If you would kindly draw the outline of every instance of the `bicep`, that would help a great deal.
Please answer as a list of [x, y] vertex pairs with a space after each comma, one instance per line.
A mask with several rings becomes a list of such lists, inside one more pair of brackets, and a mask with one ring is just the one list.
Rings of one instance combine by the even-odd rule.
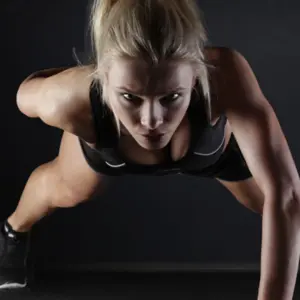
[[237, 141], [251, 172], [265, 195], [280, 195], [291, 190], [299, 182], [299, 177], [286, 139], [274, 110], [269, 102], [263, 94], [260, 88], [257, 80], [250, 66], [244, 57], [240, 54], [234, 51], [230, 51], [226, 53], [227, 58], [223, 73], [226, 78], [226, 85], [224, 84], [222, 89], [224, 97], [222, 103], [224, 112], [227, 116]]
[[[64, 71], [68, 69], [67, 67], [61, 67], [59, 68], [54, 68], [42, 70], [37, 71], [31, 74], [23, 80], [19, 87], [17, 92], [16, 99], [17, 106], [22, 113], [28, 117], [35, 118], [39, 117], [39, 105], [41, 104], [43, 109], [45, 105], [43, 100], [46, 99], [45, 90], [43, 88], [46, 79], [52, 76]], [[51, 101], [47, 100], [47, 104], [51, 109]]]
[[61, 102], [57, 104], [55, 108], [46, 111], [40, 114], [40, 119], [46, 124], [50, 126], [55, 127], [70, 133], [79, 137], [91, 145], [93, 145], [96, 141], [96, 135], [94, 125], [93, 117], [91, 111], [90, 102], [86, 99], [78, 98], [68, 102]]

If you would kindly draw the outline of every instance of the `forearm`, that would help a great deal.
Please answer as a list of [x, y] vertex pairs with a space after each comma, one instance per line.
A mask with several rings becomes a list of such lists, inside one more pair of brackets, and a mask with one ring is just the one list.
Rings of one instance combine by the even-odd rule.
[[92, 72], [92, 66], [83, 66], [85, 67], [63, 68], [55, 68], [36, 72], [32, 74], [23, 81], [20, 86], [17, 93], [17, 104], [21, 112], [30, 117], [39, 117], [43, 114], [49, 114], [55, 108], [57, 103], [69, 102], [71, 98], [76, 96], [78, 98], [88, 97], [88, 87], [93, 79], [89, 76]]
[[265, 201], [263, 216], [262, 241], [261, 268], [261, 273], [258, 300], [292, 300], [296, 281], [299, 261], [300, 249], [300, 235], [299, 216], [298, 212], [293, 215], [284, 211], [271, 201]]

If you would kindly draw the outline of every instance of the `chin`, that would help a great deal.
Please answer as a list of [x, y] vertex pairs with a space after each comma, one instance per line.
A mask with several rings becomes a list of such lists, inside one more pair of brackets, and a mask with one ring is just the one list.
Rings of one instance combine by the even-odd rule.
[[155, 145], [151, 144], [139, 143], [140, 146], [145, 149], [150, 151], [161, 150], [166, 146], [163, 145], [157, 145], [157, 144]]
[[160, 150], [166, 147], [169, 141], [170, 140], [165, 137], [163, 137], [163, 138], [157, 141], [152, 141], [145, 138], [135, 140], [137, 141], [137, 142], [142, 148], [153, 151], [156, 150]]

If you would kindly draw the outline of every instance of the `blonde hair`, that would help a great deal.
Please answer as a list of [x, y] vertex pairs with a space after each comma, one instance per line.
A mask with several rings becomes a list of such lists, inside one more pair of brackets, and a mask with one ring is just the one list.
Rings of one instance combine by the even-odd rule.
[[[208, 119], [211, 120], [211, 101], [208, 68], [209, 64], [206, 63], [204, 55], [204, 47], [207, 40], [206, 31], [202, 22], [201, 13], [195, 0], [94, 0], [91, 11], [89, 22], [91, 34], [91, 41], [92, 51], [94, 58], [94, 71], [92, 75], [96, 81], [100, 83], [102, 100], [109, 105], [109, 101], [104, 83], [104, 71], [113, 57], [127, 57], [131, 58], [140, 57], [150, 60], [151, 63], [156, 64], [163, 60], [170, 59], [185, 60], [191, 62], [195, 68], [198, 81], [200, 84], [205, 101]], [[120, 134], [120, 123], [114, 111], [113, 107], [110, 106], [114, 115], [119, 134]]]

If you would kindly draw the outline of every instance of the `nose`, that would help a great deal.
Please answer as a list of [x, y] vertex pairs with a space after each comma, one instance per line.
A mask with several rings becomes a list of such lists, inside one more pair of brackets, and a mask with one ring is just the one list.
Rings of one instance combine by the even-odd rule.
[[141, 119], [140, 121], [143, 126], [144, 127], [149, 130], [154, 130], [158, 128], [163, 122], [163, 112], [162, 108], [158, 105], [154, 103], [151, 104], [145, 105], [145, 106], [142, 110]]

